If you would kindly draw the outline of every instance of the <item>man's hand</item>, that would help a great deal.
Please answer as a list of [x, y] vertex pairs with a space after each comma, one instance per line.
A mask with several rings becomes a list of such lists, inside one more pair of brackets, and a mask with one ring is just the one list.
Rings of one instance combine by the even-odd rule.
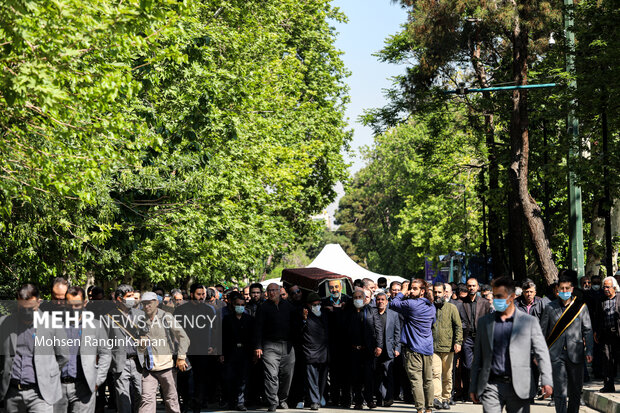
[[551, 396], [553, 394], [553, 390], [551, 386], [549, 385], [546, 385], [542, 386], [542, 394], [543, 398], [547, 398]]
[[586, 358], [587, 363], [592, 363], [593, 357], [589, 355], [587, 355]]
[[394, 356], [397, 357], [400, 355], [400, 352], [396, 351], [394, 351]]
[[461, 345], [459, 344], [455, 344], [454, 347], [454, 351], [455, 353], [459, 353], [461, 350]]
[[207, 355], [210, 355], [214, 353], [214, 348], [212, 347], [208, 347], [207, 353], [209, 354]]
[[379, 357], [381, 355], [382, 351], [382, 349], [378, 347], [376, 348], [374, 353], [375, 357]]
[[599, 338], [597, 333], [595, 332], [593, 336], [594, 340], [594, 342], [598, 344], [599, 342]]
[[475, 403], [478, 404], [479, 402], [479, 400], [476, 394], [472, 392], [470, 394], [470, 398], [474, 404]]
[[176, 366], [178, 369], [178, 370], [183, 372], [184, 371], [187, 369], [187, 364], [185, 360], [186, 359], [177, 359]]
[[334, 308], [333, 306], [324, 306], [326, 307], [321, 307], [324, 309], [328, 311], [332, 312]]
[[339, 304], [334, 303], [333, 306], [335, 308], [341, 308], [342, 306], [342, 302], [337, 303]]
[[263, 350], [261, 349], [257, 349], [254, 351], [254, 355], [256, 359], [261, 359], [261, 358], [263, 354]]
[[225, 357], [222, 355], [220, 355], [219, 357], [219, 361], [222, 365], [225, 361]]
[[307, 320], [308, 314], [308, 309], [306, 308], [305, 307], [302, 311], [303, 320]]

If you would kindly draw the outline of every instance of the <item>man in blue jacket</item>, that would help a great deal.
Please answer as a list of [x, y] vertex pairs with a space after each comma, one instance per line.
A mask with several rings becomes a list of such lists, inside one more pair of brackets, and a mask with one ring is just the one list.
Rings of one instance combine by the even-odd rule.
[[[405, 346], [404, 358], [406, 371], [410, 380], [418, 413], [432, 410], [434, 392], [432, 379], [433, 379], [432, 363], [433, 347], [432, 326], [436, 317], [436, 310], [433, 304], [426, 297], [428, 290], [427, 283], [421, 279], [414, 279], [409, 286], [403, 286], [403, 290], [390, 302], [390, 308], [403, 315], [403, 321], [401, 341]], [[407, 294], [409, 299], [404, 298]]]

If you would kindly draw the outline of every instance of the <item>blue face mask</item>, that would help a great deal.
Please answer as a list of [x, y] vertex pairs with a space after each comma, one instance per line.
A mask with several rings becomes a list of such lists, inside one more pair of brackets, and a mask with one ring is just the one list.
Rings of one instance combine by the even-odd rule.
[[494, 298], [493, 301], [493, 305], [494, 309], [498, 312], [504, 312], [508, 307], [507, 299], [500, 299]]
[[558, 294], [561, 300], [566, 301], [570, 299], [572, 295], [572, 293], [570, 292], [559, 292]]
[[235, 306], [235, 313], [238, 314], [243, 314], [245, 310], [245, 306]]

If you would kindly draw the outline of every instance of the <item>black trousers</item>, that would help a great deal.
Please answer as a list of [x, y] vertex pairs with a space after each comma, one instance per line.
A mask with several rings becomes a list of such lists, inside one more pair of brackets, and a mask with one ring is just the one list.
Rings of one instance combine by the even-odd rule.
[[296, 403], [303, 402], [304, 394], [304, 386], [306, 382], [306, 364], [302, 346], [300, 345], [295, 345], [295, 364], [293, 372], [293, 376], [290, 391], [289, 389], [288, 403], [291, 408], [295, 407]]
[[351, 401], [350, 376], [347, 371], [347, 367], [350, 357], [350, 352], [347, 347], [346, 351], [343, 347], [330, 347], [329, 376], [329, 393], [332, 405], [338, 405], [350, 407]]
[[[203, 355], [189, 355], [188, 358], [192, 366], [193, 384], [193, 395], [192, 397], [194, 409], [199, 409], [204, 404], [208, 402], [207, 398], [209, 395], [209, 376], [216, 374], [211, 370], [209, 368], [209, 356]], [[184, 394], [182, 398], [187, 401], [187, 394]]]
[[224, 399], [228, 402], [231, 408], [233, 408], [238, 405], [245, 405], [247, 386], [250, 364], [250, 355], [246, 349], [240, 348], [232, 353], [224, 357], [223, 376], [224, 380], [222, 386]]
[[368, 349], [364, 348], [360, 350], [356, 349], [351, 349], [350, 364], [354, 403], [357, 404], [362, 404], [365, 400], [367, 404], [373, 402], [373, 381], [373, 372], [374, 354]]
[[620, 337], [616, 336], [603, 336], [601, 342], [603, 349], [603, 373], [604, 387], [611, 389], [615, 389], [614, 381], [616, 376], [619, 360], [620, 362]]
[[383, 354], [376, 360], [375, 367], [375, 382], [377, 401], [379, 403], [389, 400], [394, 401], [394, 359], [389, 358], [387, 354]]

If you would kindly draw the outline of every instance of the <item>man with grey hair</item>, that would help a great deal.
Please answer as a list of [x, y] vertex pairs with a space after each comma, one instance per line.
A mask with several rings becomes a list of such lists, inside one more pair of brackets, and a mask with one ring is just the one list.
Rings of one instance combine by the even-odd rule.
[[614, 382], [620, 357], [620, 301], [617, 294], [620, 289], [617, 281], [614, 277], [608, 276], [603, 281], [603, 291], [605, 298], [599, 305], [598, 310], [599, 317], [595, 326], [595, 341], [603, 345], [603, 372], [604, 386], [600, 391], [606, 393], [611, 393], [615, 392], [615, 386]]
[[394, 359], [400, 355], [401, 349], [401, 321], [398, 313], [388, 308], [388, 299], [387, 294], [383, 292], [379, 292], [376, 296], [377, 313], [382, 325], [383, 345], [381, 354], [377, 359], [375, 372], [376, 382], [375, 386], [378, 405], [388, 407], [392, 405], [394, 401]]
[[255, 325], [255, 358], [262, 359], [265, 369], [265, 393], [269, 406], [268, 411], [273, 412], [278, 406], [282, 409], [288, 409], [287, 400], [291, 384], [295, 359], [295, 353], [291, 339], [301, 333], [301, 323], [302, 315], [289, 301], [280, 299], [280, 286], [275, 283], [270, 283], [267, 288], [268, 299], [257, 309]]
[[535, 317], [540, 321], [545, 307], [548, 302], [536, 295], [536, 284], [530, 279], [525, 279], [522, 284], [522, 295], [515, 300], [515, 304], [517, 309]]

